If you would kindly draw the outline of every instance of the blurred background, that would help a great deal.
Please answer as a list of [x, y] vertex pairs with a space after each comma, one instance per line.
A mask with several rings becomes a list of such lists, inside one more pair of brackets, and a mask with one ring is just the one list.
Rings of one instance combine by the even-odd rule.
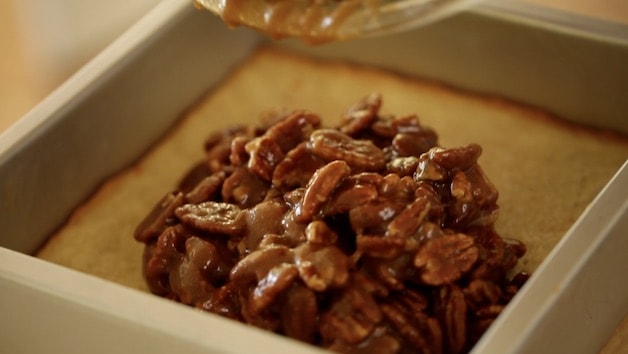
[[[25, 114], [55, 88], [82, 66], [159, 2], [169, 0], [109, 0], [105, 1], [87, 0], [0, 0], [0, 44], [2, 49], [0, 57], [0, 132]], [[628, 0], [554, 0], [550, 2], [545, 0], [523, 0], [613, 22], [628, 23]]]
[[158, 3], [161, 0], [0, 0], [0, 43], [2, 50], [0, 56], [0, 132], [28, 111], [54, 89]]

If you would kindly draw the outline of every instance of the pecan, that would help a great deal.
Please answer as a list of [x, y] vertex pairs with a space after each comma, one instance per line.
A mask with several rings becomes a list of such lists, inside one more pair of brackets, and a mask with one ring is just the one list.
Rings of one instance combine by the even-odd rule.
[[320, 323], [320, 333], [325, 341], [332, 343], [338, 340], [348, 344], [357, 344], [366, 338], [375, 330], [376, 326], [382, 319], [382, 314], [370, 291], [358, 280], [360, 278], [354, 278], [349, 286], [343, 288], [339, 298], [334, 301], [329, 310], [325, 311], [321, 316]]
[[430, 131], [426, 131], [421, 133], [400, 133], [396, 134], [392, 141], [392, 147], [395, 152], [395, 156], [402, 157], [413, 156], [417, 156], [428, 151], [430, 149], [436, 145], [436, 135]]
[[383, 118], [385, 117], [381, 117], [371, 124], [371, 132], [376, 136], [383, 138], [389, 142], [397, 133], [396, 128], [392, 125], [393, 120], [389, 117]]
[[226, 142], [222, 142], [215, 146], [206, 154], [207, 166], [209, 167], [210, 173], [221, 171], [228, 164], [231, 153], [231, 148], [230, 143]]
[[503, 239], [491, 228], [481, 228], [475, 227], [468, 230], [469, 235], [473, 237], [478, 248], [478, 263], [472, 271], [474, 278], [496, 281], [503, 278], [507, 269], [503, 266], [506, 253], [506, 245]]
[[341, 287], [347, 282], [349, 275], [349, 270], [350, 262], [348, 257], [338, 248], [334, 246], [329, 246], [321, 247], [307, 243], [298, 247], [294, 250], [295, 258], [299, 274], [304, 283], [312, 290], [320, 292], [324, 291], [330, 287]]
[[210, 170], [209, 166], [206, 161], [200, 161], [187, 171], [187, 172], [184, 176], [179, 182], [177, 186], [177, 190], [183, 192], [184, 194], [194, 189], [200, 181], [201, 181], [206, 177], [212, 174]]
[[233, 202], [243, 207], [250, 207], [256, 205], [264, 199], [268, 190], [268, 184], [263, 180], [247, 168], [243, 167], [237, 167], [234, 171], [224, 182], [221, 190], [222, 200], [226, 202]]
[[291, 240], [290, 243], [294, 247], [306, 241], [306, 237], [305, 233], [307, 225], [298, 221], [295, 210], [289, 210], [284, 216], [281, 221], [284, 228], [283, 237], [288, 240]]
[[361, 234], [356, 237], [357, 248], [361, 251], [371, 256], [388, 259], [399, 256], [401, 252], [415, 250], [418, 248], [419, 240], [415, 235], [422, 224], [425, 217], [430, 208], [429, 204], [425, 198], [416, 200], [395, 216], [388, 224], [384, 235], [369, 235]]
[[402, 348], [402, 346], [398, 338], [388, 332], [386, 328], [382, 327], [378, 327], [364, 340], [357, 345], [350, 345], [341, 341], [337, 341], [327, 348], [329, 350], [341, 353], [350, 354], [368, 354], [372, 353], [385, 354], [396, 354], [400, 352]]
[[311, 154], [307, 147], [307, 143], [303, 142], [288, 152], [285, 157], [275, 168], [272, 178], [272, 185], [276, 188], [286, 188], [305, 187], [305, 186], [314, 172], [325, 164], [324, 161]]
[[476, 163], [478, 158], [481, 154], [482, 150], [478, 144], [469, 144], [461, 147], [445, 149], [431, 149], [429, 153], [432, 161], [446, 169], [451, 170], [464, 170], [469, 168]]
[[232, 140], [239, 137], [244, 137], [248, 140], [254, 136], [254, 131], [246, 127], [236, 127], [236, 128], [212, 135], [207, 140], [205, 144], [206, 156], [207, 165], [208, 165], [211, 173], [220, 171], [230, 162], [230, 158], [232, 154]]
[[168, 225], [170, 220], [173, 216], [174, 210], [184, 204], [185, 200], [183, 193], [180, 192], [176, 193], [169, 193], [161, 200], [136, 228], [134, 233], [135, 239], [141, 242], [146, 242], [160, 235]]
[[[285, 234], [278, 234], [268, 233], [264, 234], [258, 245], [259, 248], [264, 248], [276, 246], [283, 246], [291, 248], [298, 246], [302, 242], [300, 239], [296, 239], [290, 235]], [[246, 254], [249, 250], [245, 249], [243, 250], [240, 248], [239, 250], [241, 254]]]
[[452, 234], [428, 240], [419, 250], [416, 254], [414, 261], [414, 265], [421, 270], [420, 275], [420, 280], [426, 284], [438, 286], [448, 284], [454, 282], [464, 274], [469, 271], [478, 259], [478, 250], [474, 243], [473, 238], [463, 234]]
[[281, 317], [283, 328], [283, 333], [289, 337], [308, 342], [313, 342], [317, 330], [319, 309], [315, 293], [310, 289], [304, 286], [295, 283], [286, 296], [286, 300], [281, 310]]
[[401, 133], [404, 134], [415, 134], [430, 130], [421, 125], [417, 116], [413, 114], [397, 117], [382, 118], [373, 123], [371, 128], [372, 132], [379, 136], [391, 139], [397, 134]]
[[383, 235], [363, 234], [356, 235], [356, 246], [358, 251], [372, 257], [386, 259], [391, 259], [400, 256], [404, 249], [407, 241], [398, 237], [387, 237]]
[[495, 188], [486, 177], [478, 165], [474, 165], [463, 171], [454, 171], [451, 184], [451, 194], [454, 199], [450, 206], [451, 222], [459, 227], [463, 227], [475, 225], [491, 227], [494, 223], [497, 217], [497, 192]]
[[377, 119], [377, 114], [381, 106], [382, 100], [381, 94], [373, 93], [360, 101], [352, 107], [350, 107], [344, 115], [342, 124], [339, 128], [340, 131], [348, 135], [353, 136], [369, 128], [371, 124]]
[[241, 254], [247, 254], [258, 248], [264, 237], [275, 234], [282, 234], [284, 230], [282, 219], [288, 209], [285, 204], [277, 200], [272, 199], [263, 202], [249, 209], [243, 211], [243, 216], [246, 226], [247, 233], [243, 238], [239, 247]]
[[419, 198], [410, 204], [394, 218], [392, 220], [388, 225], [386, 232], [387, 237], [407, 239], [411, 236], [415, 234], [423, 222], [430, 208], [429, 201], [425, 198]]
[[418, 314], [419, 313], [427, 313], [431, 304], [428, 295], [416, 289], [409, 288], [404, 292], [395, 294], [394, 301], [401, 305], [405, 309], [410, 313]]
[[292, 250], [284, 246], [274, 245], [274, 246], [256, 250], [242, 259], [231, 269], [230, 276], [230, 280], [239, 283], [245, 283], [253, 281], [258, 281], [265, 277], [272, 268], [283, 263], [293, 263], [294, 256]]
[[327, 246], [332, 245], [336, 243], [338, 237], [336, 233], [323, 221], [318, 220], [310, 223], [306, 226], [305, 232], [306, 238], [308, 243], [315, 245], [323, 246]]
[[347, 135], [336, 130], [330, 129], [320, 129], [313, 132], [310, 136], [310, 146], [312, 153], [326, 161], [343, 160], [350, 166], [356, 170], [377, 171], [385, 167], [386, 161], [383, 151], [370, 141], [354, 139]]
[[416, 188], [416, 182], [412, 178], [407, 176], [403, 177], [393, 173], [388, 173], [383, 179], [378, 191], [380, 196], [383, 198], [406, 203], [411, 201], [414, 195]]
[[403, 203], [388, 201], [376, 201], [356, 207], [349, 211], [349, 218], [352, 229], [359, 235], [364, 234], [383, 234], [385, 231], [388, 224], [399, 212], [406, 207]]
[[289, 288], [297, 277], [299, 273], [297, 268], [294, 264], [282, 263], [270, 269], [264, 278], [260, 279], [249, 300], [249, 309], [253, 315], [258, 314], [269, 306], [278, 296]]
[[240, 166], [246, 163], [249, 158], [249, 154], [246, 150], [246, 145], [251, 141], [249, 137], [241, 136], [237, 136], [231, 141], [230, 150], [229, 160], [232, 166]]
[[236, 126], [225, 130], [212, 133], [204, 142], [204, 150], [207, 152], [222, 143], [230, 143], [235, 137], [240, 136], [252, 136], [253, 130], [246, 126]]
[[245, 223], [242, 217], [240, 208], [233, 204], [214, 202], [209, 201], [196, 204], [186, 204], [175, 209], [175, 215], [180, 219], [182, 223], [188, 226], [205, 232], [232, 235], [236, 235], [243, 231], [245, 227]]
[[347, 180], [349, 184], [358, 185], [370, 185], [375, 187], [379, 190], [379, 187], [383, 181], [383, 177], [381, 174], [373, 172], [358, 172], [360, 173], [355, 173], [349, 176]]
[[[240, 305], [240, 313], [243, 322], [261, 329], [273, 332], [278, 331], [281, 327], [281, 319], [277, 317], [276, 312], [269, 309], [261, 312], [252, 311], [249, 306], [250, 302], [249, 299], [251, 295], [246, 293], [246, 288], [239, 289], [241, 293], [238, 301]], [[248, 291], [252, 292], [253, 290]]]
[[434, 223], [427, 221], [420, 225], [418, 232], [420, 240], [423, 241], [433, 240], [445, 236], [445, 231], [441, 227]]
[[254, 173], [262, 179], [269, 182], [272, 178], [275, 166], [284, 158], [284, 154], [277, 142], [265, 136], [264, 136], [253, 139], [245, 145], [245, 151], [250, 154], [250, 158], [248, 162], [248, 167], [250, 171]]
[[416, 156], [408, 156], [406, 157], [396, 157], [391, 160], [387, 163], [386, 168], [389, 172], [394, 173], [400, 176], [412, 176], [416, 170], [419, 164], [419, 158]]
[[292, 149], [308, 137], [314, 129], [319, 127], [320, 123], [320, 117], [313, 113], [302, 111], [297, 111], [289, 115], [272, 125], [264, 135], [277, 143], [281, 150], [285, 153]]
[[393, 118], [391, 122], [392, 127], [396, 133], [409, 134], [419, 134], [428, 131], [432, 134], [434, 132], [430, 129], [422, 126], [419, 121], [419, 117], [415, 114], [412, 114]]
[[463, 292], [456, 285], [450, 285], [441, 288], [439, 293], [443, 328], [446, 347], [449, 353], [461, 353], [465, 346], [467, 338], [467, 308]]
[[472, 308], [476, 308], [476, 309], [489, 304], [496, 304], [501, 301], [503, 294], [502, 290], [496, 283], [483, 279], [473, 279], [463, 291], [468, 305]]
[[443, 167], [435, 163], [431, 158], [431, 152], [440, 149], [436, 147], [431, 149], [427, 152], [420, 155], [419, 160], [416, 171], [414, 175], [415, 180], [420, 181], [444, 181], [447, 177], [447, 170]]
[[403, 253], [393, 258], [380, 257], [376, 258], [366, 256], [362, 258], [363, 266], [374, 278], [389, 289], [391, 290], [400, 291], [405, 288], [407, 280], [415, 277], [416, 269], [412, 263], [413, 259], [409, 253]]
[[185, 195], [186, 203], [199, 203], [207, 201], [219, 192], [226, 177], [225, 171], [220, 171], [206, 177], [199, 182], [192, 190]]
[[400, 304], [395, 302], [382, 304], [380, 308], [383, 315], [392, 326], [417, 352], [424, 353], [433, 353], [438, 354], [442, 353], [442, 342], [440, 329], [436, 319], [431, 318], [422, 312], [412, 313]]
[[492, 205], [496, 204], [498, 196], [498, 191], [485, 174], [481, 167], [477, 164], [475, 164], [465, 170], [466, 177], [470, 182], [472, 187], [471, 191], [474, 199], [480, 206]]
[[490, 318], [494, 319], [495, 318], [503, 311], [504, 307], [504, 305], [494, 304], [493, 305], [489, 305], [478, 309], [475, 311], [475, 315], [480, 318]]
[[165, 296], [171, 294], [169, 275], [170, 271], [178, 262], [182, 255], [180, 249], [185, 241], [185, 235], [176, 227], [167, 227], [157, 239], [154, 245], [146, 248], [144, 256], [145, 260], [143, 272], [149, 288], [153, 293]]
[[185, 250], [179, 262], [170, 273], [170, 285], [173, 291], [183, 303], [195, 306], [202, 303], [208, 299], [211, 293], [214, 288], [207, 276], [212, 273], [220, 272], [224, 262], [220, 257], [216, 248], [213, 244], [198, 237], [190, 237], [185, 242]]
[[237, 320], [242, 320], [240, 313], [240, 307], [238, 299], [238, 292], [233, 283], [228, 283], [214, 290], [210, 295], [206, 301], [200, 304], [199, 308], [203, 310], [217, 314], [225, 317]]
[[375, 200], [378, 196], [378, 192], [375, 186], [367, 184], [363, 184], [343, 183], [333, 195], [329, 201], [325, 206], [323, 210], [323, 215], [327, 216], [345, 213], [357, 207], [368, 203]]
[[301, 222], [305, 222], [311, 220], [320, 210], [323, 205], [331, 196], [333, 192], [340, 183], [350, 172], [348, 165], [343, 161], [340, 160], [331, 162], [317, 170], [310, 179], [304, 193], [301, 208], [297, 210], [297, 216]]
[[442, 197], [436, 187], [430, 183], [425, 181], [417, 181], [417, 187], [415, 191], [415, 199], [425, 198], [429, 201], [430, 205], [430, 210], [427, 219], [436, 224], [441, 225], [443, 224], [443, 219], [445, 215], [445, 208], [442, 201], [447, 197]]
[[453, 216], [452, 220], [450, 220], [454, 225], [459, 226], [467, 225], [473, 219], [478, 215], [480, 211], [478, 206], [474, 202], [471, 188], [471, 184], [463, 171], [454, 171], [451, 183], [451, 194], [454, 200], [451, 204], [449, 214]]

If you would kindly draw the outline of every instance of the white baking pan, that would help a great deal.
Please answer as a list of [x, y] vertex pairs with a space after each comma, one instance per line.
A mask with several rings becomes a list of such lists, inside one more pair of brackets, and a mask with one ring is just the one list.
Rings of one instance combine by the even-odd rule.
[[[181, 112], [216, 84], [264, 38], [246, 29], [228, 30], [215, 16], [194, 9], [190, 0], [169, 0], [162, 3], [0, 137], [0, 351], [8, 353], [141, 353], [315, 353], [318, 349], [189, 308], [29, 256], [104, 179], [133, 162], [172, 125]], [[352, 60], [444, 82], [460, 88], [499, 95], [545, 109], [578, 122], [628, 133], [628, 47], [620, 35], [626, 28], [574, 21], [575, 26], [554, 22], [530, 8], [488, 5], [430, 26], [391, 37], [370, 39], [310, 48], [291, 41], [278, 44], [311, 55]], [[624, 258], [628, 251], [628, 168], [624, 166], [581, 216], [475, 348], [476, 353], [596, 353], [628, 311], [628, 263]], [[409, 60], [420, 54], [421, 61]]]

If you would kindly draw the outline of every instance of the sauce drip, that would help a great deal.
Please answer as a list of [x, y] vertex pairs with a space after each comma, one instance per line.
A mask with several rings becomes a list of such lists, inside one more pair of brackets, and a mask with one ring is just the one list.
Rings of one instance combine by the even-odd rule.
[[359, 21], [376, 14], [383, 0], [269, 0], [263, 1], [229, 0], [216, 1], [210, 0], [194, 0], [197, 6], [208, 9], [221, 17], [224, 22], [230, 27], [245, 26], [250, 27], [266, 34], [275, 39], [280, 39], [288, 37], [297, 37], [310, 44], [318, 44], [336, 40], [348, 39], [360, 35], [357, 31], [344, 31], [343, 26], [350, 20]]

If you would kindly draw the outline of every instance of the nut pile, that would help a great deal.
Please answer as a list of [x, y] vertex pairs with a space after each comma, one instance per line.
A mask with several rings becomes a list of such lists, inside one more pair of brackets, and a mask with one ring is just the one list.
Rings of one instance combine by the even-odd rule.
[[459, 353], [468, 352], [528, 277], [522, 273], [509, 279], [509, 272], [525, 252], [524, 244], [500, 237], [494, 230], [498, 193], [476, 162], [482, 151], [476, 143], [456, 148], [440, 148], [434, 131], [421, 125], [416, 115], [386, 116], [379, 113], [382, 100], [379, 94], [372, 94], [345, 111], [337, 128], [323, 128], [319, 116], [302, 110], [280, 115], [262, 127], [240, 127], [212, 135], [206, 142], [206, 159], [189, 171], [176, 190], [166, 196], [136, 229], [135, 238], [145, 244], [144, 273], [151, 292], [179, 302], [342, 353]]

